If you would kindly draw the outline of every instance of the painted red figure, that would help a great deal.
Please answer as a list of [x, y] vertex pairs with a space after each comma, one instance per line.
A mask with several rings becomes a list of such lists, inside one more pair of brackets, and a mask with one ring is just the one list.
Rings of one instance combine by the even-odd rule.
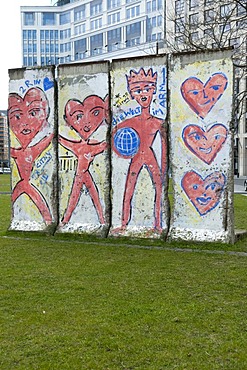
[[[128, 90], [132, 99], [135, 99], [141, 108], [141, 114], [119, 123], [113, 131], [113, 135], [117, 135], [120, 129], [125, 128], [130, 128], [136, 132], [139, 138], [139, 146], [136, 151], [132, 156], [127, 175], [123, 200], [122, 221], [122, 226], [119, 230], [124, 230], [130, 221], [131, 213], [131, 203], [138, 177], [142, 168], [145, 166], [148, 170], [155, 190], [154, 219], [154, 228], [161, 233], [162, 229], [161, 211], [162, 193], [162, 186], [167, 164], [167, 158], [166, 154], [167, 148], [166, 138], [163, 129], [163, 120], [151, 115], [150, 111], [150, 107], [153, 97], [156, 92], [157, 78], [157, 72], [153, 73], [152, 67], [146, 73], [142, 67], [138, 72], [131, 70], [129, 76], [126, 75]], [[158, 133], [160, 133], [161, 141], [161, 169], [158, 163], [152, 145]], [[113, 150], [119, 155], [126, 158], [116, 147], [114, 139]], [[114, 230], [118, 231], [119, 229]]]
[[49, 110], [49, 106], [48, 101], [43, 91], [39, 87], [29, 89], [23, 98], [19, 95], [15, 93], [9, 94], [8, 116], [10, 128], [18, 140], [21, 146], [17, 148], [11, 148], [11, 157], [15, 160], [20, 178], [19, 182], [15, 186], [12, 192], [12, 202], [14, 203], [19, 196], [23, 194], [27, 194], [39, 210], [45, 222], [49, 225], [52, 221], [52, 217], [47, 202], [35, 186], [29, 182], [34, 162], [39, 156], [48, 146], [53, 138], [53, 133], [46, 136], [34, 145], [30, 145], [35, 136], [48, 124]]
[[105, 223], [102, 206], [100, 202], [98, 190], [89, 170], [90, 165], [96, 155], [100, 154], [107, 148], [107, 144], [105, 141], [99, 142], [96, 140], [91, 140], [90, 137], [108, 116], [108, 96], [104, 99], [95, 95], [90, 95], [82, 102], [76, 99], [72, 99], [68, 101], [65, 107], [65, 113], [64, 117], [67, 124], [78, 133], [81, 138], [80, 140], [76, 141], [65, 138], [60, 135], [59, 143], [67, 149], [74, 153], [78, 160], [78, 163], [70, 196], [67, 208], [64, 215], [61, 223], [64, 224], [68, 223], [75, 208], [79, 200], [81, 188], [85, 185], [90, 195], [98, 215], [101, 224]]

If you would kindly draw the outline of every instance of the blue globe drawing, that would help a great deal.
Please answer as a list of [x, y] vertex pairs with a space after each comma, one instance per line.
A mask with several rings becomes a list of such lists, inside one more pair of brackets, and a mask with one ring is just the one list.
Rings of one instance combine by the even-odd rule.
[[119, 129], [114, 136], [114, 145], [116, 150], [120, 155], [124, 156], [128, 156], [130, 157], [136, 154], [139, 148], [140, 144], [140, 139], [138, 134], [133, 128], [127, 127], [125, 128]]

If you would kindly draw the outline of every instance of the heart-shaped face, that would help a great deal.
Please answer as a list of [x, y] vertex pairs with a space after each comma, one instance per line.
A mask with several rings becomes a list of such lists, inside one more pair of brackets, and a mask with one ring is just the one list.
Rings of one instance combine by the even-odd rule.
[[222, 73], [215, 73], [209, 78], [205, 84], [199, 79], [195, 77], [191, 77], [187, 79], [182, 83], [181, 88], [181, 93], [184, 99], [188, 104], [193, 111], [203, 119], [204, 119], [214, 106], [221, 97], [223, 93], [227, 86], [227, 77]]
[[182, 180], [182, 187], [189, 199], [192, 203], [201, 216], [206, 214], [214, 209], [218, 204], [225, 185], [226, 179], [224, 174], [216, 171], [209, 175], [204, 179], [200, 175], [193, 171], [190, 171], [185, 174]]
[[30, 144], [32, 140], [41, 129], [47, 122], [48, 117], [49, 113], [49, 108], [48, 101], [44, 93], [41, 89], [36, 87], [29, 89], [23, 98], [19, 95], [15, 93], [9, 94], [8, 105], [8, 112], [9, 124], [11, 129], [16, 136], [23, 148], [25, 148]]
[[224, 125], [220, 124], [214, 124], [209, 130], [205, 131], [200, 127], [196, 125], [189, 125], [184, 128], [182, 135], [185, 144], [189, 150], [193, 152], [196, 156], [209, 165], [213, 161], [217, 154], [221, 149], [227, 137], [228, 131]]
[[108, 100], [106, 99], [104, 100], [98, 96], [94, 95], [91, 95], [82, 102], [78, 100], [74, 99], [68, 101], [65, 107], [65, 113], [64, 117], [68, 125], [74, 129], [85, 141], [93, 134], [103, 121], [106, 117], [108, 108]]

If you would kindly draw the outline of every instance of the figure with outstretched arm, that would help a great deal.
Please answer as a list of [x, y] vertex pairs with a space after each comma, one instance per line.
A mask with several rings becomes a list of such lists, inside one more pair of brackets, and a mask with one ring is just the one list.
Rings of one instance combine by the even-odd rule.
[[49, 110], [49, 106], [48, 101], [43, 91], [40, 88], [36, 87], [28, 90], [23, 98], [19, 95], [15, 93], [9, 94], [8, 116], [10, 128], [20, 143], [20, 147], [15, 148], [11, 147], [10, 152], [11, 156], [16, 163], [20, 179], [15, 186], [12, 192], [12, 202], [14, 203], [20, 195], [25, 194], [29, 196], [38, 209], [47, 225], [52, 222], [52, 216], [48, 205], [45, 199], [35, 186], [29, 182], [34, 162], [47, 147], [48, 147], [52, 140], [54, 134], [49, 134], [32, 146], [31, 143], [38, 133], [48, 124]]
[[[122, 225], [119, 231], [125, 229], [131, 218], [131, 204], [140, 171], [145, 166], [149, 172], [155, 191], [154, 216], [154, 227], [158, 232], [162, 232], [162, 187], [167, 165], [167, 147], [166, 136], [164, 132], [163, 120], [153, 116], [150, 112], [150, 107], [153, 97], [156, 92], [157, 76], [157, 72], [153, 73], [152, 67], [146, 73], [142, 67], [138, 72], [131, 70], [129, 76], [126, 76], [128, 89], [130, 96], [141, 106], [141, 113], [118, 124], [113, 131], [113, 148], [116, 153], [124, 158], [131, 158], [126, 179], [123, 201], [122, 218]], [[128, 128], [135, 139], [136, 147], [132, 153], [123, 153], [118, 144], [118, 136], [123, 128]], [[161, 139], [161, 167], [159, 165], [154, 151], [152, 145], [159, 132]]]
[[69, 222], [73, 212], [78, 203], [82, 186], [85, 185], [90, 195], [98, 216], [100, 223], [105, 225], [105, 221], [102, 207], [99, 196], [99, 192], [90, 172], [89, 168], [95, 157], [106, 150], [108, 144], [104, 141], [100, 142], [89, 138], [108, 117], [108, 96], [104, 99], [96, 95], [89, 96], [82, 102], [73, 98], [66, 103], [64, 118], [67, 124], [68, 125], [77, 132], [80, 137], [80, 140], [71, 140], [60, 135], [59, 142], [62, 146], [69, 150], [77, 157], [78, 163], [67, 208], [62, 219], [61, 224], [65, 224]]

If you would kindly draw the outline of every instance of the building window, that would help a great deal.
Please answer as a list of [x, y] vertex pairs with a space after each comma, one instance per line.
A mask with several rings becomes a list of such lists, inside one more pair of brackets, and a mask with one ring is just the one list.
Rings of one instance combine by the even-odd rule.
[[199, 0], [189, 0], [189, 9], [191, 10], [199, 6]]
[[126, 26], [126, 46], [132, 46], [136, 45], [140, 43], [141, 31], [141, 22], [137, 22], [130, 25]]
[[107, 32], [107, 48], [108, 52], [110, 52], [118, 49], [119, 42], [120, 44], [121, 42], [121, 28], [116, 28], [118, 29], [111, 30]]
[[191, 35], [191, 40], [194, 42], [199, 40], [199, 33], [197, 32], [192, 32]]
[[[238, 3], [237, 6], [237, 14], [238, 16], [243, 15], [247, 13], [247, 5], [245, 0], [244, 2], [243, 0], [243, 5]], [[245, 5], [244, 3], [245, 2]]]
[[222, 18], [226, 18], [230, 16], [231, 14], [231, 9], [230, 4], [224, 4], [226, 5], [222, 5], [220, 8], [220, 17]]
[[85, 23], [83, 24], [81, 24], [77, 26], [75, 26], [75, 35], [79, 35], [85, 33], [86, 29], [86, 27]]
[[71, 43], [69, 42], [67, 43], [60, 44], [60, 51], [61, 53], [70, 52], [71, 50]]
[[183, 44], [184, 44], [184, 36], [182, 35], [178, 36], [176, 36], [175, 39], [175, 41], [178, 45]]
[[204, 36], [207, 36], [211, 38], [213, 37], [214, 33], [212, 28], [208, 28], [210, 29], [205, 29], [204, 32]]
[[214, 22], [215, 18], [215, 11], [213, 9], [209, 9], [209, 10], [204, 11], [204, 20], [205, 24], [211, 23]]
[[35, 30], [23, 30], [23, 40], [27, 40], [31, 39], [33, 40], [37, 40], [37, 31]]
[[247, 18], [243, 19], [237, 22], [237, 28], [240, 29], [245, 29], [247, 26], [247, 19], [245, 19]]
[[154, 12], [154, 11], [163, 9], [163, 4], [161, 0], [151, 0], [153, 1], [148, 1], [147, 4], [147, 13]]
[[84, 20], [86, 17], [85, 9], [85, 5], [81, 5], [83, 6], [77, 7], [74, 11], [74, 19], [76, 22], [79, 21]]
[[102, 33], [90, 37], [90, 45], [91, 53], [92, 57], [94, 55], [100, 54], [102, 53], [103, 43], [103, 35]]
[[227, 24], [220, 25], [219, 29], [220, 31], [220, 33], [224, 33], [230, 31], [231, 28], [230, 23], [225, 23]]
[[153, 42], [160, 41], [162, 37], [161, 31], [160, 33], [152, 33], [152, 34], [147, 36], [147, 41], [149, 42]]
[[34, 25], [35, 21], [35, 13], [31, 12], [27, 12], [25, 13], [24, 14], [24, 25], [26, 26], [30, 25]]
[[119, 0], [107, 0], [107, 8], [108, 10], [113, 9], [120, 6], [121, 5], [121, 1]]
[[184, 0], [178, 0], [176, 1], [175, 2], [175, 14], [177, 15], [181, 14], [184, 10]]
[[229, 46], [233, 46], [234, 48], [239, 46], [240, 44], [240, 39], [238, 38], [233, 38], [229, 40]]
[[41, 30], [40, 33], [40, 39], [43, 40], [47, 39], [54, 40], [58, 40], [58, 30]]
[[60, 19], [59, 17], [60, 21], [60, 25], [62, 25], [70, 23], [70, 12], [68, 12], [60, 14]]
[[93, 16], [98, 14], [102, 12], [102, 1], [97, 1], [99, 0], [95, 1], [94, 1], [90, 3], [90, 16]]
[[135, 17], [140, 15], [140, 5], [139, 5], [137, 6], [136, 6], [126, 9], [126, 17], [127, 19], [131, 19]]
[[81, 39], [74, 42], [75, 55], [75, 59], [77, 60], [82, 59], [86, 56], [87, 49], [86, 51], [86, 38], [82, 39]]
[[108, 22], [108, 25], [114, 24], [118, 22], [120, 22], [120, 12], [116, 12], [116, 13], [109, 14], [107, 18]]
[[183, 18], [179, 18], [175, 19], [175, 33], [181, 33], [183, 32], [185, 27], [185, 23]]
[[50, 25], [55, 25], [55, 13], [47, 12], [46, 13], [42, 13], [42, 25], [48, 26], [46, 25], [52, 26]]
[[97, 18], [99, 19], [95, 19], [90, 22], [90, 26], [91, 30], [95, 30], [101, 28], [102, 26], [102, 18]]
[[197, 27], [199, 19], [199, 14], [197, 13], [193, 13], [195, 14], [191, 14], [189, 17], [189, 24], [191, 28], [193, 28]]
[[71, 37], [71, 29], [68, 29], [60, 31], [60, 39], [66, 39]]

